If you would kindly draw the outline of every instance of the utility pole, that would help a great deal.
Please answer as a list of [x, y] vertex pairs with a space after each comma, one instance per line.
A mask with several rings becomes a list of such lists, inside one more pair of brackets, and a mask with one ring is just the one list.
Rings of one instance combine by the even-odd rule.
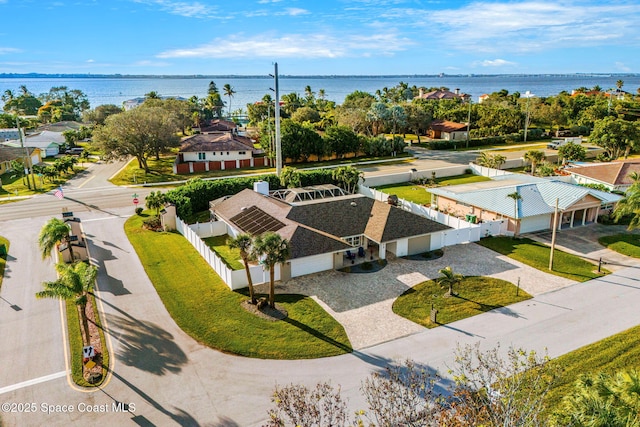
[[549, 266], [549, 270], [552, 271], [553, 269], [553, 262], [555, 245], [556, 241], [556, 237], [558, 225], [559, 198], [556, 198], [556, 200], [553, 223], [552, 237], [550, 253]]
[[469, 135], [470, 130], [471, 110], [472, 98], [473, 97], [469, 96], [468, 103], [469, 103], [468, 114], [467, 126], [466, 141], [466, 147], [468, 150], [469, 146], [470, 134]]
[[[28, 189], [31, 189], [30, 176], [32, 173], [32, 164], [29, 154], [28, 148], [24, 146], [24, 142], [21, 127], [20, 129], [19, 117], [16, 116], [16, 123], [19, 136], [20, 140], [21, 147], [24, 151], [24, 172], [26, 176]], [[36, 186], [35, 177], [33, 177], [33, 190], [36, 190]]]
[[281, 141], [280, 128], [280, 113], [279, 90], [278, 65], [276, 61], [274, 64], [274, 75], [273, 75], [275, 82], [275, 131], [276, 157], [276, 175], [279, 176], [281, 175], [282, 165]]

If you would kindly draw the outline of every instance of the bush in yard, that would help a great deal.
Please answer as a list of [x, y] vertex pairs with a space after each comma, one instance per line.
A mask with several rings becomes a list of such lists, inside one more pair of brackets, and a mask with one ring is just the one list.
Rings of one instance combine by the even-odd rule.
[[137, 215], [141, 215], [144, 209], [141, 207], [137, 207], [135, 210], [135, 212]]

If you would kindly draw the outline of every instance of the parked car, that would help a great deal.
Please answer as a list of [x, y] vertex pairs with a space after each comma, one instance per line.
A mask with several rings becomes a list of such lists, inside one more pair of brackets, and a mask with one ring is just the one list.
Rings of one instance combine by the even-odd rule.
[[65, 154], [74, 155], [79, 155], [83, 153], [84, 152], [84, 148], [80, 147], [76, 147], [69, 149], [65, 150]]
[[577, 144], [582, 144], [582, 137], [569, 137], [562, 139], [558, 140], [554, 140], [547, 145], [548, 150], [549, 149], [557, 149], [562, 146], [570, 143]]

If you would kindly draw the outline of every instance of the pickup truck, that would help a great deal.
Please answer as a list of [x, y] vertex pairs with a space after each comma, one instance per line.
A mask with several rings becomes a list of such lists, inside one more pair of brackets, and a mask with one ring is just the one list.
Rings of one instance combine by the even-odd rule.
[[582, 138], [581, 136], [579, 137], [569, 137], [562, 139], [552, 140], [547, 146], [548, 149], [552, 149], [556, 150], [560, 147], [564, 145], [572, 143], [575, 144], [581, 144], [582, 142]]

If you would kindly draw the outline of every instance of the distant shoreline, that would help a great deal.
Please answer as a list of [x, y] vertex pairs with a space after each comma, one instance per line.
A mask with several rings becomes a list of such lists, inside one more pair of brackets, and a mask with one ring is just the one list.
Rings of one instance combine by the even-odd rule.
[[[342, 79], [349, 78], [359, 79], [366, 78], [443, 78], [451, 77], [458, 78], [491, 77], [548, 77], [552, 78], [563, 77], [612, 77], [639, 76], [640, 73], [559, 73], [537, 74], [441, 74], [402, 74], [380, 75], [290, 75], [282, 74], [278, 77], [286, 79], [298, 79], [321, 78], [325, 79], [338, 78]], [[111, 79], [218, 79], [228, 78], [239, 79], [272, 79], [267, 75], [150, 75], [108, 74], [57, 74], [35, 73], [0, 73], [0, 78], [44, 78], [53, 79], [57, 78], [64, 79], [80, 78]]]

